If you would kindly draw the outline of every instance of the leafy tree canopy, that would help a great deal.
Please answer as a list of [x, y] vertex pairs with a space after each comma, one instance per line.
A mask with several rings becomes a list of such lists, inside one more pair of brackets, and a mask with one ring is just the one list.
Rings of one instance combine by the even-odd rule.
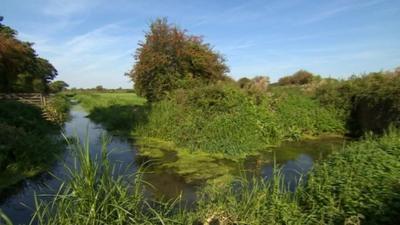
[[55, 81], [51, 83], [50, 83], [49, 87], [51, 92], [53, 93], [57, 93], [65, 90], [70, 86], [65, 82], [60, 80], [56, 81]]
[[[202, 38], [198, 36], [188, 35], [185, 30], [182, 30], [175, 25], [169, 24], [166, 19], [156, 19], [150, 26], [150, 30], [146, 33], [144, 42], [139, 43], [140, 47], [137, 50], [135, 56], [136, 63], [130, 73], [128, 74], [135, 83], [135, 89], [139, 95], [146, 97], [150, 101], [156, 101], [161, 99], [170, 91], [179, 88], [186, 87], [193, 80], [199, 80], [203, 83], [212, 83], [219, 80], [227, 80], [225, 74], [229, 71], [224, 62], [224, 58], [213, 50], [210, 45], [203, 42]], [[197, 81], [192, 84], [198, 83]]]
[[38, 57], [35, 51], [32, 47], [34, 43], [20, 41], [16, 38], [17, 33], [15, 30], [1, 23], [0, 24], [0, 92], [46, 92], [49, 90], [48, 85], [57, 75], [57, 71], [54, 67], [48, 60]]
[[312, 82], [315, 76], [311, 73], [305, 70], [300, 70], [293, 74], [293, 75], [280, 78], [278, 82], [279, 85], [302, 85], [307, 84]]

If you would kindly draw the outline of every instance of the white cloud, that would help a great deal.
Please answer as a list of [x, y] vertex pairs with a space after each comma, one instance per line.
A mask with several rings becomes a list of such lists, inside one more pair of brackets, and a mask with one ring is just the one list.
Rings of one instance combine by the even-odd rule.
[[24, 33], [20, 35], [23, 38], [35, 42], [35, 48], [40, 55], [48, 59], [56, 67], [59, 72], [57, 79], [65, 80], [72, 87], [90, 87], [100, 84], [106, 87], [131, 87], [127, 78], [122, 75], [129, 71], [133, 63], [133, 59], [132, 55], [137, 46], [138, 41], [142, 38], [142, 33], [136, 30], [128, 29], [116, 23], [108, 24], [82, 34], [73, 36], [65, 41], [62, 41], [46, 36], [28, 34]]

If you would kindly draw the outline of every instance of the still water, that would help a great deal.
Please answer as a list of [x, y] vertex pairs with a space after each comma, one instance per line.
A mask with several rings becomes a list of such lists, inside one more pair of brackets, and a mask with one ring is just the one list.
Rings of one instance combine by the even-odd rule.
[[[228, 172], [239, 176], [243, 171], [248, 174], [264, 177], [266, 179], [272, 176], [274, 164], [279, 164], [290, 188], [294, 188], [297, 180], [302, 175], [309, 171], [315, 161], [323, 158], [333, 151], [342, 147], [345, 139], [337, 138], [323, 138], [321, 139], [287, 143], [258, 155], [247, 158], [242, 165], [228, 161], [217, 162], [223, 167], [236, 168]], [[29, 223], [34, 208], [34, 195], [53, 193], [66, 178], [64, 166], [73, 164], [73, 160], [69, 151], [67, 149], [49, 173], [44, 173], [34, 178], [28, 179], [15, 186], [11, 187], [6, 190], [0, 190], [0, 207], [11, 219], [16, 224], [25, 224]], [[206, 180], [191, 179], [182, 175], [171, 169], [166, 169], [162, 167], [151, 166], [143, 178], [154, 187], [146, 191], [149, 197], [160, 197], [173, 198], [180, 194], [186, 202], [191, 202], [195, 200], [196, 190], [204, 184]], [[101, 150], [102, 136], [108, 133], [102, 126], [91, 121], [81, 106], [75, 104], [70, 112], [71, 116], [69, 121], [64, 124], [64, 134], [68, 137], [78, 137], [82, 141], [89, 139], [91, 153], [96, 156]], [[116, 165], [123, 169], [124, 173], [132, 174], [147, 160], [140, 157], [132, 139], [125, 137], [108, 134], [111, 138], [107, 149], [111, 150], [108, 158]], [[176, 160], [168, 155], [157, 163], [162, 164], [164, 159], [168, 164]]]

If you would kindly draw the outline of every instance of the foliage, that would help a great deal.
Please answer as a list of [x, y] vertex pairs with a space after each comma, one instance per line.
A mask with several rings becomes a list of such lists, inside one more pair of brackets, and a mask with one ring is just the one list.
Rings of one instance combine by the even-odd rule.
[[51, 97], [49, 101], [43, 110], [49, 115], [49, 119], [51, 119], [55, 122], [59, 124], [61, 124], [67, 120], [68, 114], [71, 104], [67, 96], [61, 93], [58, 93]]
[[146, 115], [149, 108], [145, 104], [146, 100], [133, 93], [79, 93], [74, 96], [89, 113], [89, 117], [95, 122], [104, 125], [106, 129], [115, 132], [120, 132], [126, 134], [130, 133], [136, 124], [146, 121]]
[[250, 79], [246, 77], [244, 77], [240, 78], [237, 82], [238, 86], [241, 88], [245, 88], [251, 81]]
[[343, 224], [346, 220], [355, 219], [361, 220], [363, 224], [393, 224], [399, 216], [400, 208], [400, 196], [399, 192], [400, 166], [399, 160], [400, 154], [400, 134], [398, 130], [392, 130], [381, 138], [368, 137], [358, 143], [353, 144], [341, 151], [334, 154], [326, 161], [316, 166], [316, 167], [309, 176], [307, 183], [305, 187], [301, 203], [305, 205], [305, 208], [317, 210], [318, 219], [323, 223], [332, 224]]
[[343, 117], [347, 118], [347, 128], [352, 135], [359, 136], [368, 131], [372, 131], [378, 133], [382, 133], [392, 123], [398, 127], [400, 124], [400, 72], [377, 72], [359, 76], [353, 76], [349, 79], [344, 81], [336, 81], [326, 82], [317, 89], [316, 93], [316, 97], [323, 105], [327, 105], [333, 107], [342, 111]]
[[300, 70], [293, 74], [293, 75], [280, 78], [278, 82], [279, 85], [302, 85], [311, 83], [313, 80], [317, 78], [311, 73], [305, 70]]
[[[42, 171], [52, 163], [57, 153], [61, 150], [58, 141], [54, 139], [51, 135], [57, 132], [57, 128], [52, 124], [44, 120], [41, 114], [41, 110], [37, 107], [16, 102], [10, 102], [4, 101], [0, 103], [0, 168], [2, 177], [9, 177], [14, 182], [27, 176], [33, 175], [40, 171]], [[0, 187], [8, 185], [2, 181]], [[4, 182], [8, 182], [6, 179]]]
[[50, 92], [55, 93], [62, 92], [60, 91], [65, 91], [68, 86], [69, 88], [69, 86], [66, 82], [59, 80], [57, 81], [51, 82], [49, 86]]
[[202, 82], [209, 83], [225, 79], [225, 73], [229, 70], [225, 64], [222, 56], [214, 52], [210, 45], [204, 43], [201, 37], [189, 35], [183, 30], [179, 29], [176, 25], [169, 24], [166, 19], [158, 19], [150, 25], [150, 30], [145, 36], [145, 41], [139, 44], [140, 46], [137, 50], [135, 55], [136, 63], [129, 75], [135, 84], [135, 90], [138, 94], [147, 98], [149, 102], [161, 100], [169, 91], [181, 88], [185, 80], [198, 79]]
[[38, 57], [35, 51], [32, 47], [32, 43], [20, 41], [16, 37], [17, 32], [11, 28], [0, 23], [0, 92], [47, 92], [49, 83], [57, 74], [57, 70], [45, 59]]
[[335, 111], [329, 109], [321, 108], [317, 102], [302, 94], [291, 94], [286, 96], [278, 95], [269, 96], [265, 95], [260, 98], [255, 98], [233, 85], [221, 84], [202, 86], [188, 90], [180, 89], [171, 94], [168, 99], [153, 104], [146, 122], [137, 128], [136, 135], [140, 137], [153, 137], [174, 142], [179, 146], [188, 148], [192, 150], [201, 150], [213, 153], [223, 153], [229, 155], [247, 154], [259, 150], [264, 149], [268, 146], [276, 144], [285, 139], [297, 139], [304, 135], [314, 135], [326, 132], [334, 133], [343, 131], [342, 121], [337, 118]]

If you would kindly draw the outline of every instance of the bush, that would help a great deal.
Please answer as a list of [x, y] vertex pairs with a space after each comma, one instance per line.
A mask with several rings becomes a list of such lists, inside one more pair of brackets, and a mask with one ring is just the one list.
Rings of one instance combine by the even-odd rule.
[[312, 82], [314, 78], [314, 75], [311, 73], [305, 70], [300, 70], [293, 74], [293, 75], [280, 78], [278, 82], [279, 85], [301, 85], [308, 84]]
[[310, 174], [304, 190], [302, 204], [309, 209], [315, 209], [319, 220], [325, 224], [342, 224], [346, 221], [353, 220], [361, 220], [363, 224], [394, 224], [400, 215], [400, 196], [399, 192], [400, 188], [399, 182], [400, 176], [400, 132], [392, 129], [389, 133], [378, 139], [374, 137], [368, 137], [359, 143], [355, 143], [341, 151], [333, 154], [325, 161], [316, 166]]
[[342, 111], [343, 117], [347, 119], [347, 128], [352, 136], [360, 136], [367, 131], [371, 131], [377, 133], [382, 133], [392, 124], [396, 126], [400, 126], [400, 74], [389, 72], [379, 72], [360, 76], [354, 76], [345, 81], [335, 82], [327, 82], [319, 87], [316, 92], [317, 99], [324, 105], [333, 107]]
[[[31, 176], [48, 167], [54, 160], [56, 155], [61, 149], [60, 145], [56, 139], [50, 136], [58, 131], [57, 127], [42, 118], [41, 110], [37, 107], [16, 102], [0, 102], [0, 169], [2, 174], [8, 174], [11, 178], [9, 182], [15, 182], [29, 175]], [[0, 187], [9, 185], [9, 183], [0, 183]]]
[[202, 150], [213, 153], [221, 152], [228, 155], [247, 154], [276, 144], [285, 139], [297, 139], [304, 135], [315, 135], [323, 133], [335, 133], [343, 131], [343, 122], [338, 119], [335, 111], [327, 108], [321, 108], [318, 102], [302, 94], [253, 96], [234, 85], [220, 84], [204, 86], [188, 90], [180, 89], [171, 94], [168, 99], [153, 104], [146, 123], [141, 125], [137, 131], [137, 135], [141, 137], [154, 137], [174, 142], [179, 146], [188, 148], [192, 150]]

